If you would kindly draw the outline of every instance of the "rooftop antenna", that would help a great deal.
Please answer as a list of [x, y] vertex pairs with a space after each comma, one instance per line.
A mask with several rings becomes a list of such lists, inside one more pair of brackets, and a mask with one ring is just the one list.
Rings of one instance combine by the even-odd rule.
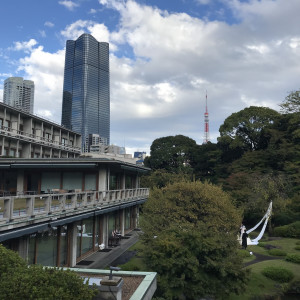
[[206, 92], [206, 103], [204, 117], [204, 137], [203, 144], [207, 144], [210, 140], [209, 135], [209, 116], [207, 102], [207, 89]]

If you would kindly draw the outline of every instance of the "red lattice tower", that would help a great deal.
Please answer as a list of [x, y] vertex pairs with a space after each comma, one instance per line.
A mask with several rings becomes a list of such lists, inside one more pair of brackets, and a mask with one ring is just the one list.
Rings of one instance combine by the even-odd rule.
[[210, 141], [209, 134], [209, 116], [207, 104], [207, 91], [206, 94], [206, 106], [204, 116], [204, 137], [203, 144], [205, 144]]

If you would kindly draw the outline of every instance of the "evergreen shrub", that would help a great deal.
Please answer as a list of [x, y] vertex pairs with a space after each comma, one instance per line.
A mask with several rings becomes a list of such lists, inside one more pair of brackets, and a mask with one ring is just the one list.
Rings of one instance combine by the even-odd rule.
[[295, 263], [300, 264], [300, 254], [288, 254], [286, 257], [286, 259], [287, 261]]
[[271, 249], [267, 252], [271, 255], [274, 256], [286, 256], [287, 254], [286, 252], [280, 249], [276, 249], [277, 248], [273, 249]]
[[275, 236], [283, 237], [298, 238], [300, 237], [300, 221], [296, 221], [298, 222], [291, 223], [291, 224], [278, 227], [275, 228], [273, 234]]
[[277, 282], [284, 283], [290, 282], [294, 277], [294, 275], [291, 271], [281, 267], [277, 267], [271, 266], [272, 267], [268, 267], [262, 270], [262, 274], [268, 278], [269, 278]]

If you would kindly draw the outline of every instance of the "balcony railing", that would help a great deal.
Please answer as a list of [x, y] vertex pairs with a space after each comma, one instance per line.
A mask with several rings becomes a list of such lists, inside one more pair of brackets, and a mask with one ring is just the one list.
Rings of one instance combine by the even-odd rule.
[[39, 136], [32, 134], [27, 133], [19, 130], [13, 129], [10, 127], [0, 126], [0, 134], [6, 136], [17, 138], [24, 141], [36, 143], [40, 145], [43, 145], [62, 150], [69, 151], [77, 153], [81, 153], [81, 148], [70, 145], [67, 145], [61, 142], [60, 142], [50, 139], [45, 138], [41, 136]]
[[71, 215], [106, 207], [119, 205], [123, 203], [129, 202], [146, 198], [149, 196], [149, 188], [139, 188], [137, 189], [115, 190], [101, 191], [67, 192], [67, 193], [58, 191], [49, 194], [31, 195], [19, 193], [17, 196], [4, 196], [0, 197], [0, 225], [7, 225], [12, 222], [25, 222], [29, 220], [36, 222], [38, 219], [42, 221], [46, 218], [56, 215]]

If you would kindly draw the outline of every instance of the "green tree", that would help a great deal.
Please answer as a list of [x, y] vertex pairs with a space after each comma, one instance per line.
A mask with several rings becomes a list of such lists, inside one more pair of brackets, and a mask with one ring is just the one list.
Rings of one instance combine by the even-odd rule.
[[233, 292], [240, 293], [245, 286], [247, 276], [246, 271], [242, 269], [242, 262], [238, 255], [237, 233], [241, 220], [241, 216], [232, 203], [228, 195], [218, 187], [208, 183], [194, 182], [179, 182], [160, 189], [154, 189], [151, 193], [150, 198], [143, 208], [143, 219], [141, 225], [144, 232], [142, 239], [144, 246], [144, 252], [145, 262], [151, 270], [158, 272], [158, 295], [166, 299], [195, 299], [208, 296], [216, 298], [223, 298]]
[[265, 107], [259, 107], [251, 106], [229, 116], [220, 127], [219, 131], [220, 133], [220, 138], [217, 139], [223, 146], [228, 145], [229, 149], [237, 151], [241, 154], [245, 151], [250, 150], [250, 151], [260, 149], [262, 130], [266, 127], [271, 125], [279, 114], [278, 112], [269, 108]]
[[163, 169], [159, 169], [153, 171], [148, 174], [141, 177], [141, 187], [152, 188], [150, 189], [157, 188], [161, 188], [173, 183], [184, 180], [190, 181], [192, 179], [190, 175], [185, 173], [171, 173]]
[[284, 113], [289, 113], [300, 112], [300, 90], [296, 91], [293, 91], [286, 97], [284, 102], [281, 105], [280, 103], [281, 111]]
[[56, 268], [44, 268], [39, 265], [34, 265], [28, 266], [25, 262], [17, 253], [7, 249], [0, 244], [0, 299], [56, 299], [67, 300], [74, 299], [79, 300], [92, 299], [95, 294], [95, 290], [90, 289], [87, 284], [83, 284], [83, 279], [74, 272]]
[[145, 161], [145, 165], [153, 169], [153, 170], [162, 169], [175, 173], [186, 172], [191, 172], [192, 168], [194, 164], [194, 159], [196, 147], [196, 142], [188, 137], [181, 135], [177, 135], [175, 136], [171, 136], [159, 138], [154, 140], [150, 148], [150, 157]]

